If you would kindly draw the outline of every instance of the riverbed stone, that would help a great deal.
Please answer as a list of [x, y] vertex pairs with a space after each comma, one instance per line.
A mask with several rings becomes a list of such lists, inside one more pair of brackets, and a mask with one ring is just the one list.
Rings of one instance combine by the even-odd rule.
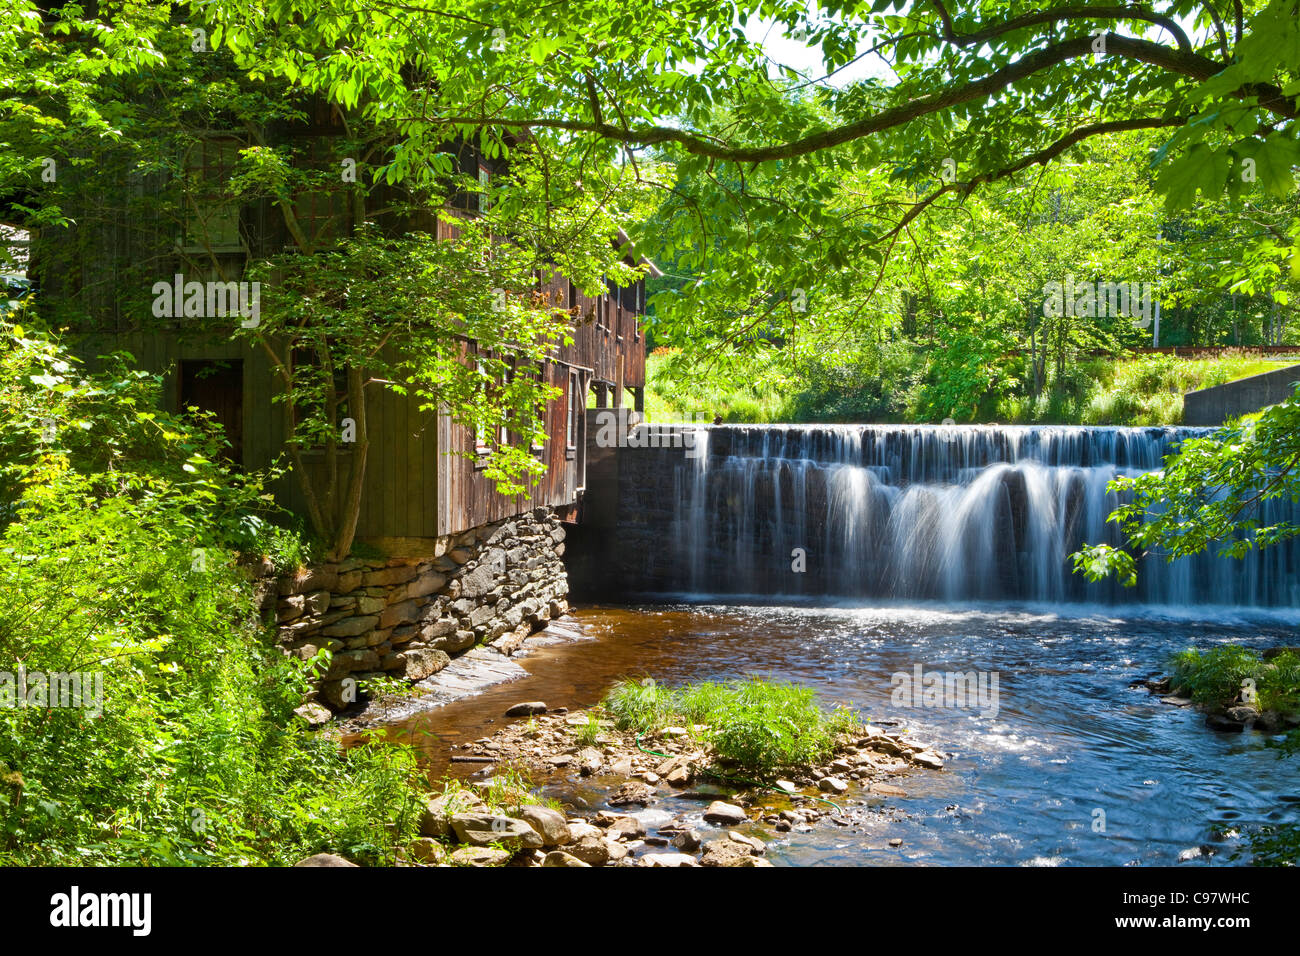
[[869, 789], [870, 793], [883, 796], [902, 797], [907, 797], [907, 792], [902, 788], [892, 784], [881, 782], [871, 782]]
[[529, 824], [542, 837], [542, 846], [548, 848], [558, 847], [571, 843], [573, 839], [570, 829], [562, 813], [550, 808], [538, 805], [526, 805], [519, 808], [518, 818]]
[[505, 717], [524, 717], [545, 714], [547, 710], [546, 703], [539, 701], [532, 701], [528, 702], [520, 702], [508, 708], [505, 713]]
[[680, 830], [673, 834], [671, 840], [673, 846], [681, 850], [689, 852], [697, 851], [702, 843], [702, 835], [692, 827], [687, 829]]
[[588, 837], [597, 837], [601, 836], [603, 831], [599, 828], [583, 821], [571, 821], [567, 824], [569, 827], [571, 836], [574, 841], [578, 841]]
[[733, 841], [748, 847], [753, 855], [764, 855], [766, 851], [766, 844], [757, 838], [740, 833], [733, 830], [728, 832], [728, 838]]
[[566, 852], [591, 866], [603, 866], [609, 862], [610, 856], [609, 842], [602, 837], [593, 835], [583, 837], [566, 848]]
[[542, 835], [526, 821], [489, 813], [458, 813], [451, 816], [450, 823], [453, 831], [460, 842], [474, 846], [486, 846], [490, 844], [499, 844], [511, 849], [526, 848], [539, 848], [544, 845]]
[[655, 801], [654, 792], [651, 786], [641, 781], [628, 781], [615, 790], [606, 800], [612, 806], [647, 805]]
[[921, 766], [936, 770], [944, 769], [944, 761], [941, 755], [933, 751], [928, 750], [917, 753], [912, 756], [912, 761]]
[[451, 859], [454, 864], [465, 866], [500, 866], [509, 861], [512, 855], [511, 851], [485, 846], [467, 846], [456, 850], [451, 855]]
[[765, 862], [756, 857], [749, 846], [730, 839], [717, 839], [704, 844], [704, 850], [699, 865], [706, 867], [746, 867], [760, 865]]
[[600, 771], [604, 765], [604, 758], [600, 751], [592, 747], [582, 748], [577, 755], [580, 773], [585, 776], [592, 775]]
[[612, 838], [625, 841], [642, 839], [646, 834], [646, 828], [643, 822], [637, 818], [630, 816], [619, 816], [606, 830], [606, 835]]
[[818, 782], [818, 788], [823, 792], [841, 794], [847, 791], [848, 787], [847, 783], [841, 779], [833, 776], [822, 777]]
[[591, 865], [566, 852], [559, 850], [553, 850], [545, 856], [542, 863], [543, 867], [566, 867], [581, 868], [590, 867]]
[[708, 806], [703, 815], [704, 821], [721, 825], [732, 825], [746, 822], [748, 818], [746, 813], [742, 808], [716, 799]]

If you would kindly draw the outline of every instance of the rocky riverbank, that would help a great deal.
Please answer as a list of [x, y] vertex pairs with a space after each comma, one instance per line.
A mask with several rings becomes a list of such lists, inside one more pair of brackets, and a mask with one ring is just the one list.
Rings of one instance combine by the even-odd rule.
[[[522, 702], [506, 715], [516, 720], [490, 736], [457, 746], [451, 758], [455, 765], [478, 765], [471, 781], [449, 782], [444, 792], [428, 799], [420, 824], [421, 837], [407, 847], [402, 859], [407, 865], [530, 866], [768, 866], [767, 845], [782, 834], [824, 825], [856, 830], [906, 792], [901, 784], [909, 774], [941, 770], [945, 756], [902, 732], [868, 723], [838, 737], [828, 761], [765, 784], [715, 760], [706, 741], [706, 727], [671, 727], [643, 736], [617, 729], [595, 711], [579, 713], [548, 709], [542, 702]], [[559, 775], [580, 781], [585, 791], [601, 795], [582, 812], [538, 801], [530, 792], [535, 782]], [[686, 800], [701, 809], [667, 815], [642, 812], [660, 803]]]

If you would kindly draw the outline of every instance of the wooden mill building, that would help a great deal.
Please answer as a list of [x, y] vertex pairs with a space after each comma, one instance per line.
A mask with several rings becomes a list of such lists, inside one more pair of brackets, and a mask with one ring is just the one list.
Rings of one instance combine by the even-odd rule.
[[[575, 520], [587, 481], [587, 408], [590, 395], [598, 407], [622, 406], [629, 391], [638, 410], [642, 408], [645, 382], [645, 280], [588, 297], [559, 275], [537, 287], [572, 316], [572, 345], [557, 347], [540, 372], [561, 394], [545, 411], [547, 442], [535, 451], [547, 464], [547, 472], [529, 493], [505, 498], [483, 474], [482, 439], [441, 413], [420, 411], [417, 398], [382, 389], [367, 389], [368, 450], [357, 538], [393, 554], [419, 552], [436, 539], [543, 506], [554, 508], [564, 520]], [[198, 341], [165, 331], [141, 331], [120, 299], [103, 293], [106, 276], [116, 276], [119, 288], [130, 265], [147, 261], [152, 278], [238, 279], [249, 260], [278, 253], [294, 243], [279, 214], [265, 200], [235, 205], [216, 186], [228, 179], [247, 136], [218, 131], [197, 138], [185, 161], [196, 182], [213, 184], [210, 197], [194, 203], [202, 215], [188, 217], [178, 242], [173, 227], [161, 243], [124, 212], [118, 217], [100, 215], [91, 238], [95, 253], [59, 263], [57, 245], [68, 237], [47, 234], [34, 243], [34, 269], [42, 311], [89, 316], [76, 347], [88, 359], [119, 348], [131, 352], [140, 368], [162, 374], [168, 411], [194, 406], [211, 412], [227, 433], [234, 463], [248, 469], [264, 469], [283, 453], [290, 429], [285, 403], [272, 400], [279, 386], [268, 357], [241, 337]], [[356, 214], [342, 194], [323, 191], [294, 197], [295, 222], [315, 241], [346, 234]], [[324, 164], [337, 162], [328, 145], [341, 131], [328, 105], [319, 104], [308, 124], [268, 132], [267, 139], [296, 142]], [[385, 222], [386, 231], [420, 228], [442, 239], [453, 238], [463, 217], [476, 215], [478, 194], [460, 195], [434, 217], [426, 213], [420, 222]], [[487, 184], [501, 169], [472, 146], [460, 142], [452, 147], [460, 172]], [[276, 485], [276, 496], [289, 511], [306, 515], [305, 499], [292, 475]], [[629, 261], [657, 274], [621, 233], [610, 239]], [[318, 467], [324, 453], [303, 452], [308, 468]], [[473, 361], [476, 343], [465, 341], [466, 361]], [[152, 185], [147, 180], [134, 185], [146, 193]]]

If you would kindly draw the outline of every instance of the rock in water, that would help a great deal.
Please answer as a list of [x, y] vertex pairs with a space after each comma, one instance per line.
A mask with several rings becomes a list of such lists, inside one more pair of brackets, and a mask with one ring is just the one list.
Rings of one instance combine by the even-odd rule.
[[705, 821], [722, 825], [732, 825], [747, 822], [747, 813], [740, 807], [719, 800], [711, 803], [704, 813], [703, 817]]
[[505, 717], [522, 717], [540, 715], [547, 713], [547, 705], [539, 701], [525, 702], [518, 703], [510, 707], [505, 713]]
[[580, 773], [585, 776], [594, 774], [600, 771], [604, 764], [604, 758], [600, 751], [592, 747], [587, 747], [580, 751], [577, 756], [578, 757]]
[[609, 797], [607, 802], [612, 806], [639, 805], [644, 806], [654, 801], [652, 788], [645, 783], [638, 781], [629, 781], [621, 786]]
[[824, 792], [840, 794], [846, 792], [848, 788], [847, 784], [843, 781], [835, 777], [827, 776], [818, 781], [818, 788]]

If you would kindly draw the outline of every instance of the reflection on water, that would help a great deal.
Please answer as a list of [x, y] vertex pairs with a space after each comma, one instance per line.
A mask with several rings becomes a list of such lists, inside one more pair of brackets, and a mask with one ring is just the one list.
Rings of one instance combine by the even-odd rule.
[[[1221, 734], [1206, 729], [1202, 715], [1163, 704], [1128, 682], [1160, 672], [1171, 651], [1232, 641], [1258, 647], [1295, 642], [1296, 612], [1253, 615], [1196, 608], [1196, 616], [1130, 609], [1073, 607], [1066, 613], [1043, 606], [814, 608], [674, 604], [580, 609], [573, 619], [598, 640], [542, 650], [523, 662], [533, 678], [423, 714], [391, 729], [422, 747], [435, 777], [447, 770], [450, 744], [478, 738], [501, 725], [506, 707], [524, 698], [577, 709], [597, 702], [614, 679], [649, 676], [669, 684], [752, 673], [816, 687], [825, 703], [849, 703], [870, 717], [900, 719], [919, 736], [953, 755], [942, 773], [917, 774], [905, 781], [909, 796], [873, 830], [851, 833], [826, 825], [805, 834], [771, 835], [770, 857], [778, 864], [914, 864], [1077, 865], [1172, 864], [1185, 849], [1209, 844], [1220, 851], [1196, 862], [1227, 863], [1233, 843], [1216, 842], [1215, 829], [1300, 820], [1300, 759], [1278, 760], [1259, 734]], [[927, 671], [997, 672], [1000, 704], [995, 717], [980, 717], [977, 708], [902, 708], [891, 705], [891, 674], [912, 671], [918, 663]], [[547, 792], [591, 799], [579, 782], [557, 776]], [[668, 799], [650, 810], [674, 812], [694, 805]], [[888, 848], [889, 837], [902, 837], [902, 848]]]

